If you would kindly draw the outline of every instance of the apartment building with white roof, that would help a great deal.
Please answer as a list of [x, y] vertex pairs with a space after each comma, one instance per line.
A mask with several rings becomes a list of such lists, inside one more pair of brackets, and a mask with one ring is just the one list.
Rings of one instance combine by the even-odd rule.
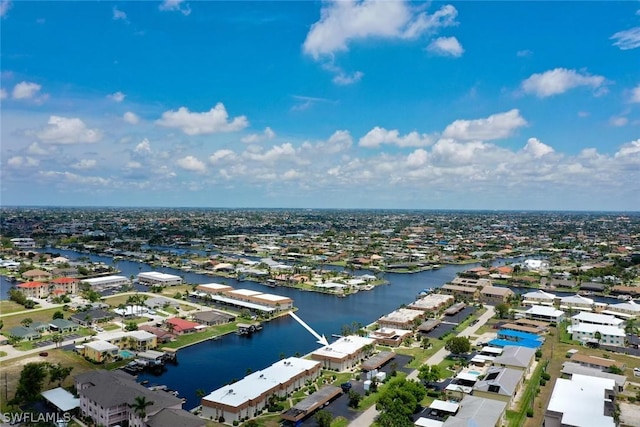
[[311, 359], [322, 362], [324, 368], [342, 371], [353, 367], [369, 355], [372, 350], [376, 340], [372, 338], [361, 337], [355, 335], [339, 338], [338, 340], [311, 353]]

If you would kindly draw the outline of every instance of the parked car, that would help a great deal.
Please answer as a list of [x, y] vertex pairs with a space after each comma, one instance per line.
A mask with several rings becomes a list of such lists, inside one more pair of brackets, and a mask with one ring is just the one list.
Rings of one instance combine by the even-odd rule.
[[341, 387], [344, 393], [348, 393], [351, 389], [352, 388], [352, 384], [350, 382], [346, 382], [341, 384]]

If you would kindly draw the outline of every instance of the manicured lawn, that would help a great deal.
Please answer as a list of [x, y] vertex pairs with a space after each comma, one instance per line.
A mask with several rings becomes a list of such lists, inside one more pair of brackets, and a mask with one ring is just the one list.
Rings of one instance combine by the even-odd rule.
[[[0, 301], [0, 314], [4, 316], [13, 313], [21, 311], [26, 310], [25, 307], [13, 301], [7, 300], [2, 300], [4, 301]], [[38, 307], [40, 306], [35, 306]], [[32, 309], [33, 310], [36, 308]]]
[[[26, 318], [30, 318], [35, 322], [47, 322], [51, 321], [55, 312], [62, 311], [62, 307], [55, 307], [57, 308], [41, 309], [37, 309], [31, 310], [27, 313], [15, 314], [11, 314], [1, 317], [4, 324], [3, 330], [7, 330], [17, 326], [21, 326], [21, 321]], [[63, 312], [65, 316], [64, 317], [68, 319], [71, 313]]]
[[237, 327], [235, 323], [218, 326], [212, 326], [201, 332], [197, 332], [178, 336], [175, 340], [162, 346], [163, 347], [172, 348], [176, 349], [182, 347], [202, 341], [218, 336], [235, 331]]

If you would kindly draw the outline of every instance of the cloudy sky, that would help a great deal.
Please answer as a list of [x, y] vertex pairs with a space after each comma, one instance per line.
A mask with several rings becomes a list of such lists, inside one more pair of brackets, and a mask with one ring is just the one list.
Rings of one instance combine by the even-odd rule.
[[27, 2], [1, 0], [1, 118], [0, 185], [2, 205], [151, 206], [563, 210], [640, 210], [640, 2], [486, 2], [320, 1], [238, 2], [169, 0], [162, 2]]

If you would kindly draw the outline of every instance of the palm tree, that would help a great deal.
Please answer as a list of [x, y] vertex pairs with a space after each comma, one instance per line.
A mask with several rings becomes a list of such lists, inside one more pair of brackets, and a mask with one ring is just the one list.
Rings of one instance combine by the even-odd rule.
[[141, 418], [143, 422], [145, 420], [147, 415], [146, 411], [149, 406], [153, 405], [154, 401], [148, 401], [145, 396], [136, 396], [133, 403], [128, 406], [134, 410], [134, 414]]
[[634, 318], [629, 318], [626, 322], [625, 327], [624, 329], [626, 334], [633, 334], [637, 332], [638, 331], [638, 327]]
[[59, 347], [61, 342], [63, 341], [63, 337], [62, 334], [58, 333], [55, 333], [51, 338], [51, 339], [56, 345], [56, 347]]

